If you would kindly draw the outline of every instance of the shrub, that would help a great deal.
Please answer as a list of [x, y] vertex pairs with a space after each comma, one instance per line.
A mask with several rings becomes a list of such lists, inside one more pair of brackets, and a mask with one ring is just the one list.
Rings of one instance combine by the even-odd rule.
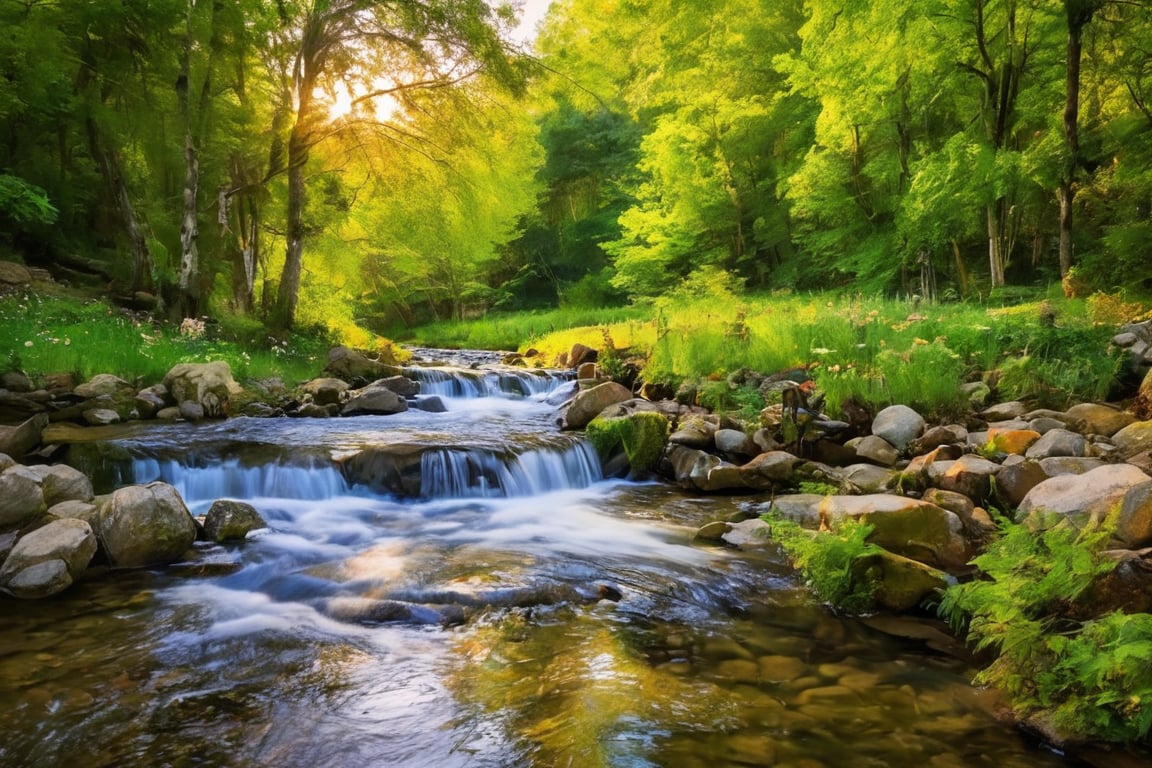
[[974, 561], [984, 578], [948, 588], [939, 609], [958, 630], [965, 627], [977, 650], [997, 651], [998, 657], [977, 676], [977, 683], [994, 685], [1008, 693], [1018, 716], [1046, 719], [1062, 734], [1069, 737], [1127, 741], [1146, 738], [1152, 725], [1152, 615], [1112, 613], [1082, 622], [1073, 617], [1086, 607], [1077, 602], [1092, 583], [1110, 571], [1116, 563], [1102, 553], [1110, 536], [1111, 520], [1079, 530], [1065, 523], [1037, 533], [1024, 524], [1010, 525], [1002, 536]]
[[858, 578], [853, 566], [859, 558], [883, 552], [882, 547], [866, 542], [874, 527], [849, 518], [838, 525], [835, 531], [812, 531], [804, 529], [797, 523], [770, 514], [765, 516], [772, 528], [772, 537], [778, 542], [821, 600], [852, 613], [864, 613], [874, 608], [876, 589], [875, 583]]

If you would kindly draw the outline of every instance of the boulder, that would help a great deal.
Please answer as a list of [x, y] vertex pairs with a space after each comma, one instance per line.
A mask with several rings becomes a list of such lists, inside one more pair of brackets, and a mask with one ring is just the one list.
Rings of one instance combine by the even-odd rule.
[[1132, 487], [1126, 492], [1121, 502], [1113, 538], [1114, 544], [1127, 549], [1135, 549], [1152, 545], [1152, 479]]
[[312, 379], [300, 386], [301, 390], [312, 397], [314, 403], [321, 406], [333, 403], [339, 403], [344, 393], [350, 389], [350, 384], [340, 379], [328, 377]]
[[1065, 414], [1069, 424], [1073, 425], [1076, 430], [1084, 434], [1098, 434], [1107, 437], [1111, 437], [1117, 432], [1133, 423], [1136, 419], [1132, 414], [1104, 405], [1092, 403], [1085, 403], [1075, 405], [1068, 409]]
[[0, 260], [0, 284], [13, 285], [26, 285], [32, 283], [32, 275], [27, 267], [16, 262], [5, 260]]
[[759, 455], [740, 467], [742, 481], [747, 487], [758, 490], [768, 490], [792, 484], [795, 467], [804, 461], [788, 452], [780, 451], [770, 451]]
[[14, 465], [0, 473], [0, 530], [17, 527], [45, 512], [47, 508], [39, 475], [30, 469], [19, 465]]
[[991, 489], [991, 480], [1001, 469], [1000, 465], [973, 454], [966, 454], [953, 461], [937, 461], [928, 468], [929, 482], [935, 487], [960, 493], [978, 502], [988, 499]]
[[243, 540], [250, 531], [267, 527], [267, 524], [257, 510], [251, 505], [241, 501], [220, 499], [214, 502], [208, 511], [203, 524], [205, 535], [209, 541], [222, 542], [230, 540]]
[[731, 458], [738, 458], [746, 460], [759, 454], [759, 450], [751, 437], [741, 430], [733, 429], [718, 429], [713, 437], [717, 450]]
[[1083, 457], [1087, 455], [1088, 443], [1082, 435], [1062, 428], [1049, 430], [1028, 448], [1025, 455], [1029, 458], [1040, 459], [1058, 456], [1064, 456]]
[[404, 398], [409, 398], [417, 396], [420, 392], [420, 383], [402, 375], [397, 375], [384, 378], [373, 381], [368, 388], [380, 388], [389, 389]]
[[718, 430], [717, 425], [696, 415], [683, 420], [678, 427], [669, 437], [669, 443], [700, 449], [706, 449], [714, 447], [715, 434]]
[[726, 462], [714, 455], [684, 446], [675, 445], [670, 447], [667, 456], [674, 477], [677, 483], [684, 487], [707, 492], [716, 492], [748, 489], [741, 475], [740, 467]]
[[97, 515], [97, 537], [112, 566], [116, 568], [129, 568], [170, 563], [181, 558], [192, 545], [196, 536], [196, 524], [175, 487], [162, 482], [154, 482], [149, 484], [126, 486], [115, 491], [106, 498]]
[[926, 422], [917, 412], [905, 405], [894, 405], [881, 410], [876, 416], [872, 424], [872, 434], [884, 439], [899, 451], [903, 451], [911, 441], [923, 433]]
[[572, 400], [562, 417], [561, 426], [565, 429], [582, 429], [605, 409], [612, 405], [632, 399], [631, 390], [615, 382], [607, 382], [579, 392]]
[[417, 410], [432, 413], [444, 413], [448, 411], [447, 406], [442, 398], [438, 395], [420, 395], [415, 398], [411, 407]]
[[49, 422], [49, 415], [42, 413], [37, 413], [16, 426], [0, 426], [0, 453], [19, 459], [25, 456], [40, 445], [43, 431]]
[[110, 374], [97, 374], [88, 381], [75, 387], [74, 393], [85, 399], [93, 399], [103, 396], [114, 398], [132, 394], [133, 388], [131, 384], [120, 378]]
[[1027, 460], [1009, 465], [1005, 463], [996, 476], [996, 495], [999, 502], [1002, 507], [1009, 510], [1017, 508], [1029, 492], [1036, 486], [1051, 476], [1044, 470], [1040, 462], [1035, 460]]
[[579, 365], [577, 369], [576, 378], [579, 380], [592, 380], [598, 378], [597, 365], [595, 362], [584, 362]]
[[421, 466], [424, 447], [415, 444], [395, 443], [365, 449], [342, 460], [341, 465], [350, 484], [363, 485], [377, 492], [417, 498], [421, 491]]
[[899, 452], [891, 443], [877, 435], [873, 434], [861, 438], [853, 444], [857, 457], [861, 460], [889, 468], [895, 464], [899, 456]]
[[91, 525], [80, 519], [60, 519], [52, 521], [20, 538], [10, 552], [0, 569], [0, 588], [19, 598], [31, 599], [51, 596], [70, 586], [86, 569], [98, 546]]
[[1084, 525], [1089, 519], [1100, 520], [1106, 517], [1130, 489], [1149, 481], [1149, 476], [1137, 468], [1127, 464], [1103, 465], [1084, 473], [1054, 476], [1036, 485], [1023, 499], [1016, 513], [1017, 521], [1028, 519], [1030, 524], [1040, 527], [1048, 527], [1056, 521], [1066, 518], [1077, 525]]
[[885, 492], [895, 487], [898, 481], [899, 473], [892, 469], [870, 464], [855, 464], [842, 468], [842, 475], [847, 486], [846, 490], [856, 493], [868, 494]]
[[69, 500], [60, 502], [48, 508], [47, 515], [56, 518], [73, 518], [83, 520], [91, 524], [93, 524], [98, 513], [98, 508], [95, 503], [91, 502], [75, 500]]
[[596, 362], [598, 358], [598, 351], [579, 343], [574, 343], [566, 357], [566, 363], [569, 368], [577, 369], [583, 364], [587, 362]]
[[34, 388], [32, 380], [25, 374], [21, 371], [14, 370], [10, 370], [0, 373], [0, 389], [4, 389], [12, 392], [27, 393], [32, 392]]
[[1136, 421], [1112, 434], [1112, 441], [1116, 448], [1119, 457], [1125, 459], [1152, 448], [1152, 421]]
[[342, 346], [331, 348], [328, 354], [328, 362], [325, 371], [335, 378], [361, 386], [382, 378], [403, 374], [403, 370], [397, 366], [395, 358], [390, 355], [381, 355], [380, 359], [372, 359], [361, 353]]
[[[205, 409], [200, 403], [189, 400], [185, 400], [180, 402], [177, 408], [177, 412], [179, 417], [187, 421], [196, 422], [203, 420], [206, 414]], [[160, 417], [158, 412], [158, 419]]]
[[872, 494], [861, 496], [826, 496], [820, 504], [820, 517], [832, 527], [846, 519], [851, 518], [873, 526], [869, 541], [889, 551], [931, 565], [944, 568], [961, 566], [967, 562], [969, 553], [967, 544], [962, 534], [964, 524], [956, 514], [924, 501], [888, 494]]
[[27, 467], [29, 470], [39, 476], [45, 503], [49, 508], [63, 501], [91, 502], [94, 497], [92, 484], [87, 475], [68, 465], [58, 464], [56, 465], [39, 465]]
[[206, 363], [184, 363], [174, 366], [165, 376], [162, 383], [177, 404], [189, 401], [199, 404], [203, 408], [205, 417], [214, 418], [224, 417], [228, 414], [233, 396], [241, 394], [242, 390], [232, 377], [228, 363], [223, 361], [214, 361]]
[[346, 416], [365, 414], [386, 415], [403, 412], [408, 409], [407, 401], [393, 390], [385, 386], [379, 386], [372, 384], [362, 389], [354, 390], [341, 409], [341, 413]]
[[871, 585], [873, 599], [877, 607], [884, 610], [903, 612], [913, 610], [955, 582], [955, 578], [944, 572], [918, 561], [886, 551], [855, 557], [850, 566], [854, 581]]

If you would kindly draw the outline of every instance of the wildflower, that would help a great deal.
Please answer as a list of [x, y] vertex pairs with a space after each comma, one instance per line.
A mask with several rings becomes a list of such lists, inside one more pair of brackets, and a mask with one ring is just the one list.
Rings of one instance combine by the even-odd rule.
[[825, 355], [829, 354], [835, 350], [821, 347], [811, 348], [811, 353], [818, 355]]
[[913, 345], [928, 345], [929, 343], [927, 340], [917, 337], [913, 339]]
[[28, 340], [24, 342], [24, 347], [29, 348], [33, 346], [33, 342], [30, 340]]

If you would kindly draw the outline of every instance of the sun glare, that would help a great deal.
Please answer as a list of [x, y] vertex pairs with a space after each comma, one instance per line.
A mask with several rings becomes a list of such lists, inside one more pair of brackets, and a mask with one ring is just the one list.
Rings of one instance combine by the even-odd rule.
[[[361, 96], [353, 93], [345, 81], [339, 81], [335, 85], [331, 94], [316, 95], [330, 101], [328, 109], [329, 118], [334, 122], [347, 118], [355, 112], [362, 117], [369, 117], [379, 122], [387, 122], [400, 108], [398, 101], [389, 93], [380, 93], [369, 100], [358, 102]], [[375, 91], [382, 92], [389, 89], [391, 82], [380, 77], [370, 85], [371, 91], [365, 88], [364, 93]]]

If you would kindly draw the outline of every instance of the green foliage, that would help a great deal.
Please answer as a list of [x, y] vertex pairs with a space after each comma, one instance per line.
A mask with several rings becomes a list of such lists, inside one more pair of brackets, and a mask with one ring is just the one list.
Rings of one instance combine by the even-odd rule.
[[974, 562], [984, 577], [948, 588], [939, 609], [956, 628], [967, 626], [968, 636], [978, 650], [996, 651], [997, 657], [978, 677], [979, 682], [999, 687], [1009, 694], [1018, 715], [1047, 718], [1060, 732], [1071, 737], [1122, 741], [1146, 738], [1152, 724], [1152, 615], [1144, 614], [1127, 615], [1116, 612], [1085, 621], [1072, 618], [1092, 609], [1080, 600], [1089, 587], [1115, 567], [1115, 561], [1103, 554], [1112, 530], [1110, 519], [1080, 530], [1064, 522], [1042, 531], [1035, 531], [1026, 523], [1012, 525]]
[[650, 412], [640, 412], [623, 417], [610, 419], [596, 418], [586, 426], [586, 435], [603, 460], [607, 460], [619, 447], [623, 449], [629, 461], [633, 474], [642, 476], [654, 470], [662, 457], [670, 430], [670, 421], [660, 413]]
[[798, 492], [803, 494], [832, 495], [838, 494], [841, 490], [836, 486], [825, 482], [813, 481], [800, 481], [798, 488]]
[[719, 413], [734, 413], [738, 418], [750, 421], [756, 419], [761, 410], [765, 407], [764, 397], [756, 388], [744, 385], [735, 385], [726, 380], [702, 382], [698, 388], [697, 403], [712, 411]]
[[14, 175], [0, 173], [0, 216], [5, 216], [17, 224], [53, 224], [56, 220], [59, 211], [51, 204], [46, 191]]
[[773, 537], [783, 548], [795, 565], [803, 574], [821, 600], [852, 613], [865, 613], [874, 607], [876, 584], [857, 578], [853, 565], [861, 558], [883, 552], [881, 548], [866, 541], [874, 527], [852, 519], [845, 520], [832, 531], [812, 531], [804, 529], [797, 523], [769, 515], [764, 518], [770, 523]]

